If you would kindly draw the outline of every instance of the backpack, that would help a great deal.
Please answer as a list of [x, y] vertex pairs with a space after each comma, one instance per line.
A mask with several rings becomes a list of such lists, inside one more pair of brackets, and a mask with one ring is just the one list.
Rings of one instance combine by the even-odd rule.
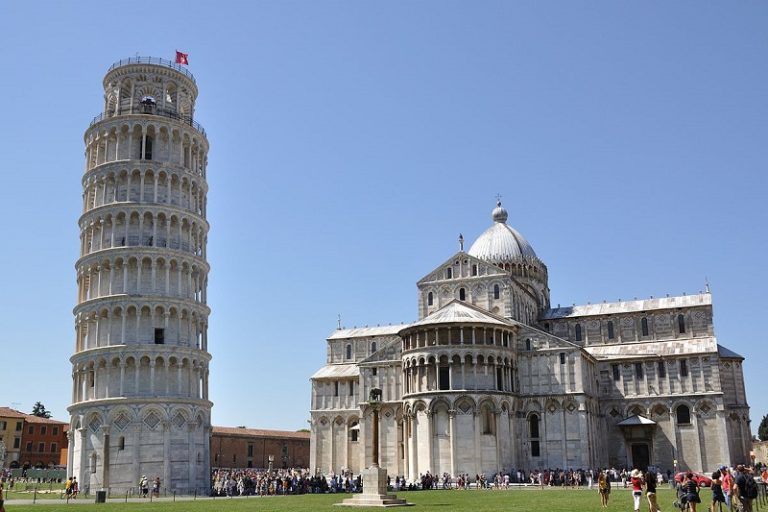
[[750, 474], [745, 475], [746, 479], [745, 487], [744, 492], [745, 490], [745, 496], [749, 499], [756, 499], [758, 495], [758, 489], [753, 477]]

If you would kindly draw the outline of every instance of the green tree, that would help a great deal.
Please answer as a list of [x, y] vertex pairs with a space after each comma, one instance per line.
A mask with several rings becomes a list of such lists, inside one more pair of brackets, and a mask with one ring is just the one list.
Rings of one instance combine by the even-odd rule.
[[44, 418], [51, 418], [51, 412], [47, 411], [45, 407], [42, 403], [38, 401], [34, 404], [33, 409], [31, 415]]
[[768, 413], [762, 419], [760, 424], [758, 428], [758, 436], [761, 441], [768, 441]]

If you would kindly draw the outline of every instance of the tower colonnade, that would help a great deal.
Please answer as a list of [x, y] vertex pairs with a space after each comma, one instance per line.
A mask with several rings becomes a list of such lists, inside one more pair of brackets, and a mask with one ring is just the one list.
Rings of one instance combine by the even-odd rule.
[[203, 128], [192, 118], [198, 89], [193, 76], [185, 68], [161, 59], [143, 57], [121, 61], [110, 68], [104, 79], [104, 112], [95, 118], [84, 134], [85, 152], [79, 258], [76, 263], [78, 292], [75, 314], [75, 342], [72, 373], [71, 438], [68, 472], [78, 477], [81, 487], [92, 491], [134, 487], [141, 474], [160, 476], [164, 489], [201, 492], [209, 487], [211, 408], [208, 392], [209, 373], [207, 288], [209, 268], [206, 249], [209, 226], [206, 220], [208, 142]]

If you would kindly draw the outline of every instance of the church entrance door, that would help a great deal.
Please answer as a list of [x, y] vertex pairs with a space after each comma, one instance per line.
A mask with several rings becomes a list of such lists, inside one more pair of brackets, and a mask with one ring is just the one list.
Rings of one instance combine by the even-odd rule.
[[632, 462], [632, 467], [639, 469], [644, 472], [647, 471], [648, 466], [650, 463], [650, 456], [649, 445], [645, 443], [640, 444], [632, 444], [631, 448]]

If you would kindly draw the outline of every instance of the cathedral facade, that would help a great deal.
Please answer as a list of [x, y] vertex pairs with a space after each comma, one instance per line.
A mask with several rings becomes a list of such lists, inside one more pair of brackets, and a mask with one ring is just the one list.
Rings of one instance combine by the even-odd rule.
[[372, 411], [366, 399], [375, 387], [383, 391], [379, 422], [379, 459], [390, 475], [402, 475], [413, 481], [423, 474], [490, 474], [517, 469], [624, 467], [706, 470], [747, 460], [750, 448], [749, 412], [742, 373], [743, 357], [718, 344], [714, 334], [711, 293], [551, 308], [547, 268], [527, 241], [507, 223], [507, 213], [499, 201], [492, 213], [493, 223], [465, 253], [462, 238], [460, 250], [418, 282], [418, 321], [409, 325], [338, 329], [327, 338], [327, 362], [311, 379], [311, 468], [318, 473], [358, 472], [371, 464]]

